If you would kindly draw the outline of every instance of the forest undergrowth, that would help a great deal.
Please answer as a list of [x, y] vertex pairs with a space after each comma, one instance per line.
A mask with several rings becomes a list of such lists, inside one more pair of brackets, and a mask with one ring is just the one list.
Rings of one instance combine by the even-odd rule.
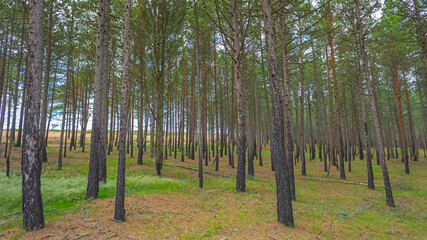
[[[180, 162], [179, 151], [176, 159], [169, 155], [163, 167], [164, 174], [160, 177], [156, 176], [154, 160], [149, 158], [149, 152], [144, 153], [143, 165], [137, 165], [137, 150], [132, 157], [127, 157], [126, 186], [126, 223], [120, 223], [113, 220], [117, 170], [117, 149], [107, 160], [107, 182], [100, 185], [100, 200], [85, 200], [89, 156], [89, 152], [71, 151], [64, 160], [63, 170], [56, 170], [56, 139], [52, 138], [52, 143], [48, 148], [48, 162], [43, 164], [42, 177], [42, 192], [46, 222], [46, 227], [38, 232], [26, 232], [22, 229], [20, 159], [20, 148], [13, 149], [11, 159], [13, 176], [0, 178], [0, 188], [3, 192], [0, 196], [0, 239], [181, 239], [333, 239], [353, 238], [372, 239], [423, 239], [427, 234], [425, 223], [427, 216], [427, 179], [424, 173], [427, 171], [426, 159], [422, 157], [419, 162], [411, 162], [412, 175], [405, 175], [402, 170], [403, 165], [399, 159], [392, 159], [387, 162], [396, 201], [396, 208], [389, 207], [383, 202], [384, 190], [382, 183], [380, 166], [373, 164], [376, 190], [369, 190], [366, 185], [366, 163], [356, 158], [352, 163], [352, 172], [348, 174], [346, 182], [339, 179], [339, 169], [332, 166], [329, 173], [323, 171], [323, 163], [318, 159], [307, 161], [307, 177], [300, 176], [300, 162], [295, 164], [296, 190], [296, 200], [294, 207], [296, 223], [294, 228], [287, 228], [277, 222], [274, 175], [270, 166], [269, 148], [263, 151], [263, 168], [255, 161], [255, 176], [247, 176], [247, 191], [243, 193], [235, 191], [235, 170], [228, 165], [228, 156], [220, 157], [219, 172], [215, 171], [212, 158], [208, 166], [204, 166], [205, 176], [205, 189], [198, 189], [197, 161], [185, 158], [185, 162]], [[5, 163], [1, 161], [0, 166], [3, 175], [5, 170]]]

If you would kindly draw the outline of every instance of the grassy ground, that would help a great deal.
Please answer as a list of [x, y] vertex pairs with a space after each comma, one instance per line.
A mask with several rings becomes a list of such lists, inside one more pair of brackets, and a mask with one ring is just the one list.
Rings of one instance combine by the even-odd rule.
[[[169, 156], [164, 165], [162, 177], [156, 177], [153, 161], [148, 154], [144, 154], [144, 166], [137, 165], [135, 157], [127, 157], [126, 188], [126, 203], [127, 219], [126, 223], [113, 222], [117, 159], [117, 151], [107, 158], [107, 183], [100, 186], [100, 199], [89, 201], [84, 200], [86, 190], [89, 156], [89, 152], [71, 151], [65, 159], [63, 170], [56, 170], [57, 146], [57, 139], [51, 138], [52, 144], [48, 148], [49, 163], [43, 165], [42, 188], [46, 225], [42, 231], [27, 233], [22, 230], [20, 165], [20, 149], [12, 149], [12, 178], [0, 177], [0, 239], [181, 239], [343, 239], [426, 239], [427, 201], [427, 163], [424, 157], [418, 162], [411, 162], [411, 175], [405, 175], [403, 165], [399, 160], [391, 160], [387, 162], [389, 169], [396, 205], [394, 209], [385, 205], [385, 197], [380, 167], [374, 164], [376, 191], [369, 190], [366, 186], [366, 166], [364, 161], [357, 160], [352, 163], [352, 173], [346, 172], [348, 181], [340, 181], [338, 169], [332, 167], [329, 175], [323, 171], [323, 163], [317, 160], [307, 162], [307, 177], [301, 176], [300, 163], [295, 166], [297, 201], [293, 203], [294, 210], [295, 228], [289, 228], [277, 223], [274, 175], [271, 171], [269, 151], [265, 150], [263, 154], [264, 167], [260, 167], [255, 160], [255, 177], [247, 177], [247, 192], [241, 193], [235, 191], [235, 169], [229, 167], [227, 155], [220, 159], [220, 172], [215, 172], [211, 162], [205, 168], [204, 189], [198, 189], [197, 168], [197, 161], [186, 159], [184, 163], [179, 162], [180, 155], [175, 159]], [[5, 170], [5, 160], [1, 159], [0, 168], [3, 175]]]

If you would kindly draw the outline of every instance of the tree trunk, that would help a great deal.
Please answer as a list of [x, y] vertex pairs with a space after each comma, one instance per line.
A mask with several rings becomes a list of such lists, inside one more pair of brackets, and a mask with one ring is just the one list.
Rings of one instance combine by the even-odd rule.
[[106, 153], [105, 148], [105, 138], [102, 127], [102, 119], [104, 114], [101, 107], [102, 103], [103, 93], [102, 88], [106, 85], [102, 82], [106, 80], [103, 75], [104, 73], [104, 58], [108, 58], [108, 45], [104, 44], [108, 34], [109, 10], [110, 0], [98, 0], [98, 18], [97, 41], [96, 56], [95, 79], [95, 91], [92, 125], [90, 158], [87, 190], [85, 199], [98, 198], [99, 186], [99, 182], [102, 178], [102, 174], [100, 174], [100, 163], [104, 161]]
[[[357, 35], [355, 25], [353, 25], [354, 29], [353, 39], [354, 49], [354, 53], [356, 65], [356, 69], [358, 84], [359, 95], [362, 114], [363, 124], [363, 136], [366, 153], [367, 177], [368, 175], [368, 188], [373, 190], [375, 189], [373, 173], [372, 164], [372, 157], [369, 140], [368, 121], [366, 105], [365, 98], [362, 87], [363, 87], [362, 73], [360, 63], [359, 56], [359, 52], [356, 35]], [[363, 152], [363, 149], [360, 151]]]
[[[66, 125], [65, 121], [68, 115], [67, 113], [69, 89], [69, 84], [71, 80], [72, 76], [71, 77], [72, 61], [72, 49], [73, 51], [72, 42], [74, 22], [74, 20], [71, 24], [71, 26], [69, 36], [68, 48], [67, 67], [66, 77], [66, 81], [64, 93], [63, 112], [61, 128], [60, 143], [58, 157], [58, 170], [62, 170], [62, 162], [63, 154], [65, 158], [66, 150], [66, 144], [67, 138], [66, 133], [64, 137], [64, 132]], [[73, 5], [72, 15], [72, 19], [74, 19], [74, 7]], [[65, 146], [63, 146], [63, 143], [65, 137]], [[64, 155], [63, 153], [64, 150]]]
[[283, 110], [282, 95], [282, 90], [279, 82], [279, 78], [277, 70], [277, 62], [274, 24], [270, 0], [263, 0], [263, 7], [264, 25], [267, 53], [267, 59], [270, 76], [270, 85], [272, 100], [272, 111], [273, 125], [271, 147], [271, 158], [275, 165], [276, 190], [277, 200], [277, 207], [278, 221], [288, 226], [294, 226], [291, 196], [291, 189], [289, 171], [289, 163], [285, 157], [285, 150], [283, 146], [285, 145]]
[[356, 6], [356, 24], [358, 27], [358, 37], [360, 42], [365, 78], [368, 89], [373, 120], [374, 124], [374, 128], [377, 141], [378, 149], [380, 149], [379, 153], [381, 165], [381, 169], [383, 174], [383, 178], [386, 196], [387, 205], [391, 206], [395, 206], [390, 182], [384, 153], [384, 146], [378, 119], [376, 102], [374, 100], [373, 93], [373, 89], [372, 82], [370, 81], [368, 64], [367, 55], [365, 49], [365, 42], [363, 34], [364, 32], [363, 26], [361, 22], [360, 12], [359, 5], [359, 1], [355, 0]]
[[48, 95], [50, 74], [51, 64], [51, 55], [52, 49], [51, 45], [52, 41], [53, 17], [53, 10], [54, 6], [53, 4], [54, 0], [50, 0], [49, 13], [48, 27], [47, 34], [46, 56], [44, 70], [44, 85], [42, 103], [41, 117], [40, 132], [40, 140], [41, 138], [40, 145], [40, 150], [41, 158], [43, 162], [47, 162], [47, 160], [45, 136], [46, 123], [47, 113]]
[[[129, 86], [129, 77], [130, 55], [130, 0], [125, 0], [124, 13], [124, 25], [123, 50], [124, 54], [123, 67], [123, 73], [121, 93], [120, 118], [121, 119], [120, 124], [119, 149], [118, 169], [116, 194], [115, 209], [114, 219], [118, 221], [125, 221], [125, 210], [124, 206], [125, 196], [125, 180], [126, 158], [126, 149], [125, 149], [127, 129], [128, 125], [128, 118], [129, 92], [128, 94]], [[132, 119], [134, 114], [131, 114]]]
[[300, 33], [299, 38], [300, 38], [300, 42], [299, 46], [300, 50], [300, 61], [299, 65], [300, 73], [300, 125], [301, 123], [300, 132], [300, 149], [301, 159], [302, 167], [301, 165], [302, 175], [306, 177], [306, 166], [305, 151], [304, 151], [306, 146], [305, 142], [304, 125], [304, 72], [303, 51], [303, 45], [302, 36], [301, 23], [299, 18], [299, 25], [298, 23]]
[[28, 231], [33, 231], [38, 230], [44, 227], [43, 205], [41, 191], [41, 181], [40, 181], [42, 162], [39, 155], [40, 137], [39, 121], [40, 111], [40, 106], [42, 74], [42, 64], [43, 48], [42, 37], [43, 31], [42, 27], [43, 23], [43, 1], [39, 0], [30, 0], [29, 30], [29, 61], [28, 92], [26, 97], [25, 104], [24, 140], [23, 143], [21, 172], [22, 170], [22, 199], [23, 227]]
[[403, 78], [405, 93], [406, 102], [407, 108], [409, 125], [410, 135], [410, 139], [411, 159], [414, 161], [418, 161], [418, 149], [416, 146], [416, 137], [413, 120], [412, 116], [411, 105], [409, 101], [409, 96], [406, 79], [405, 72], [403, 72]]
[[396, 101], [398, 112], [398, 123], [400, 136], [401, 148], [402, 156], [405, 167], [405, 173], [409, 175], [409, 167], [407, 149], [406, 139], [405, 137], [403, 123], [403, 117], [401, 101], [401, 96], [400, 89], [398, 81], [398, 73], [397, 64], [395, 60], [393, 63], [393, 77], [396, 96]]
[[240, 192], [244, 192], [246, 187], [245, 178], [246, 159], [245, 155], [246, 141], [246, 128], [244, 112], [244, 99], [243, 92], [244, 92], [240, 68], [241, 56], [242, 49], [241, 42], [239, 38], [239, 32], [237, 6], [237, 0], [231, 0], [231, 6], [232, 26], [233, 30], [232, 35], [232, 56], [234, 72], [234, 80], [236, 84], [237, 108], [238, 140], [237, 138], [238, 144], [237, 153], [238, 157], [237, 162], [236, 189], [236, 190]]
[[[293, 144], [292, 119], [292, 112], [290, 98], [290, 91], [288, 69], [288, 57], [287, 40], [286, 17], [283, 10], [280, 21], [281, 27], [281, 38], [283, 46], [282, 49], [283, 76], [284, 96], [285, 117], [286, 137], [286, 160], [289, 179], [290, 185], [290, 192], [292, 200], [296, 200], [295, 189], [294, 169], [293, 162]], [[281, 0], [281, 4], [285, 1]], [[268, 118], [271, 115], [267, 115]]]
[[329, 32], [329, 44], [331, 52], [331, 64], [333, 79], [333, 83], [335, 101], [336, 119], [336, 125], [338, 132], [337, 131], [338, 137], [338, 142], [340, 161], [339, 167], [340, 169], [340, 178], [342, 179], [346, 179], [345, 171], [344, 166], [344, 158], [343, 143], [341, 126], [340, 113], [340, 108], [338, 90], [338, 86], [336, 73], [335, 60], [335, 54], [332, 35], [332, 19], [331, 21], [332, 16], [328, 16]]

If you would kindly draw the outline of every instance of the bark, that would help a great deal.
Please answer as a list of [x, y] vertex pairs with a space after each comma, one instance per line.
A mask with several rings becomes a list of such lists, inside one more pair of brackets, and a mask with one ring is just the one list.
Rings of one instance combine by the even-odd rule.
[[388, 171], [385, 159], [384, 150], [383, 152], [384, 146], [378, 119], [376, 102], [374, 101], [373, 92], [373, 87], [369, 75], [368, 61], [366, 52], [365, 47], [365, 42], [363, 34], [364, 30], [361, 22], [359, 2], [358, 0], [355, 0], [356, 6], [356, 21], [358, 29], [358, 38], [360, 43], [363, 63], [364, 73], [365, 78], [368, 89], [373, 120], [374, 124], [374, 128], [377, 141], [378, 149], [380, 149], [379, 154], [381, 164], [381, 168], [383, 175], [384, 186], [386, 195], [386, 201], [387, 205], [391, 206], [395, 206], [390, 182], [388, 174]]
[[340, 162], [339, 166], [340, 170], [340, 178], [342, 179], [346, 179], [344, 165], [344, 152], [343, 145], [342, 132], [341, 125], [340, 112], [340, 108], [338, 90], [338, 85], [336, 72], [335, 61], [335, 54], [332, 35], [332, 22], [331, 17], [333, 16], [329, 16], [328, 20], [329, 28], [329, 44], [331, 52], [331, 64], [333, 79], [333, 83], [335, 101], [336, 119], [336, 125], [338, 132], [337, 131], [338, 137], [338, 142]]
[[413, 0], [414, 5], [415, 21], [417, 36], [418, 43], [421, 49], [421, 56], [423, 61], [424, 67], [424, 94], [427, 99], [427, 41], [425, 35], [426, 32], [425, 27], [422, 20], [421, 12], [419, 8], [419, 5], [418, 0]]
[[329, 174], [331, 164], [335, 166], [336, 165], [334, 153], [335, 143], [334, 145], [335, 133], [334, 114], [333, 101], [332, 90], [330, 76], [329, 56], [328, 55], [327, 44], [325, 43], [326, 64], [327, 70], [328, 94], [329, 102], [328, 100], [329, 109], [328, 107], [329, 122], [328, 141], [329, 141], [328, 145], [329, 165], [328, 172]]
[[[112, 86], [111, 97], [110, 118], [110, 133], [109, 140], [108, 151], [107, 155], [110, 155], [113, 149], [114, 137], [114, 115], [115, 111], [114, 106], [115, 85], [115, 66], [113, 63], [112, 70]], [[113, 52], [113, 59], [115, 55]]]
[[[261, 43], [260, 44], [261, 58], [261, 62], [262, 74], [263, 78], [264, 92], [266, 107], [266, 114], [267, 116], [271, 116], [270, 111], [270, 102], [268, 98], [268, 92], [266, 82], [265, 70], [264, 61], [264, 57], [263, 50], [262, 46], [263, 46], [262, 42], [262, 38], [260, 38]], [[266, 133], [267, 131], [266, 138], [266, 142], [268, 143], [271, 138], [271, 119], [269, 118], [265, 121], [266, 129]], [[283, 43], [284, 46], [287, 44]], [[273, 164], [272, 167], [273, 169]]]
[[[67, 64], [66, 81], [64, 93], [63, 112], [61, 130], [60, 143], [58, 157], [58, 170], [62, 170], [62, 161], [63, 155], [66, 156], [66, 144], [67, 138], [66, 134], [64, 135], [64, 129], [66, 126], [65, 122], [68, 115], [67, 113], [69, 89], [69, 82], [71, 81], [72, 75], [71, 77], [72, 61], [72, 49], [73, 51], [72, 42], [74, 24], [74, 20], [71, 24], [71, 26], [69, 34], [68, 51]], [[72, 19], [74, 19], [74, 7], [73, 5], [72, 15]], [[65, 146], [63, 146], [64, 137], [65, 137]], [[64, 150], [64, 155], [63, 153]]]
[[41, 138], [40, 145], [40, 150], [41, 158], [43, 162], [47, 162], [46, 145], [45, 138], [45, 134], [47, 114], [48, 95], [50, 74], [51, 64], [52, 40], [53, 16], [53, 8], [54, 10], [53, 0], [50, 0], [49, 13], [48, 26], [47, 35], [46, 56], [44, 70], [44, 80], [42, 104], [41, 116], [40, 133], [40, 140]]
[[[128, 125], [129, 85], [129, 76], [130, 54], [130, 0], [125, 0], [124, 13], [124, 25], [123, 50], [124, 54], [123, 67], [123, 74], [121, 92], [120, 118], [121, 120], [120, 124], [119, 147], [118, 172], [117, 179], [116, 199], [115, 204], [115, 210], [114, 219], [118, 221], [125, 221], [125, 210], [124, 206], [125, 196], [125, 180], [126, 158], [126, 149], [125, 149], [127, 129]], [[132, 119], [134, 114], [131, 114]]]
[[106, 139], [102, 128], [102, 119], [104, 114], [101, 107], [102, 103], [103, 93], [102, 89], [104, 85], [105, 78], [103, 77], [104, 71], [104, 58], [108, 58], [108, 47], [104, 43], [108, 30], [109, 13], [107, 13], [109, 9], [110, 0], [98, 0], [98, 18], [97, 41], [96, 56], [95, 79], [95, 90], [93, 114], [92, 125], [90, 158], [87, 190], [85, 199], [98, 198], [99, 186], [99, 182], [102, 178], [100, 172], [100, 163], [105, 161], [105, 143]]
[[[197, 83], [199, 86], [198, 90], [199, 96], [198, 116], [203, 116], [203, 109], [202, 105], [203, 100], [203, 96], [201, 92], [202, 90], [202, 85], [200, 77], [199, 54], [199, 27], [198, 8], [198, 4], [195, 0], [194, 4], [195, 26], [195, 44], [196, 60], [195, 58], [196, 64], [196, 79]], [[203, 162], [204, 144], [204, 140], [202, 132], [203, 130], [202, 125], [204, 124], [204, 120], [203, 117], [201, 117], [199, 126], [198, 137], [199, 149], [198, 164], [199, 170], [198, 174], [199, 180], [199, 188], [203, 188]], [[193, 146], [194, 148], [194, 144], [193, 142]]]
[[185, 54], [184, 41], [184, 37], [183, 35], [182, 42], [182, 66], [181, 64], [182, 72], [182, 78], [181, 97], [181, 110], [180, 129], [180, 135], [179, 133], [180, 138], [180, 142], [179, 147], [180, 145], [181, 158], [181, 162], [184, 162], [184, 118], [185, 114], [184, 110], [185, 100]]
[[[145, 78], [145, 70], [144, 53], [143, 48], [141, 48], [139, 61], [140, 59], [140, 70], [141, 76], [139, 79], [139, 93], [140, 97], [139, 102], [140, 107], [139, 105], [138, 132], [138, 161], [137, 159], [138, 164], [142, 165], [143, 163], [142, 156], [143, 158], [144, 148], [144, 135], [143, 126], [144, 117], [143, 119], [144, 114], [143, 95], [143, 89]], [[145, 127], [147, 124], [146, 122]]]
[[[103, 52], [101, 62], [102, 60], [102, 74], [100, 75], [102, 78], [100, 91], [101, 91], [99, 99], [100, 99], [100, 109], [99, 116], [98, 120], [100, 120], [99, 128], [99, 134], [103, 136], [99, 140], [99, 147], [95, 148], [98, 152], [97, 153], [99, 161], [99, 181], [106, 183], [107, 174], [106, 165], [106, 159], [108, 139], [108, 116], [109, 108], [108, 110], [109, 82], [109, 73], [108, 69], [109, 63], [109, 38], [110, 16], [110, 5], [111, 0], [104, 0], [105, 4], [105, 17], [101, 31], [103, 32], [102, 49]], [[92, 133], [94, 128], [92, 125]], [[91, 146], [91, 153], [92, 151], [92, 144]]]
[[279, 82], [279, 78], [277, 68], [276, 44], [274, 28], [274, 24], [270, 0], [263, 0], [263, 11], [265, 35], [267, 51], [267, 59], [270, 76], [270, 85], [272, 100], [272, 113], [273, 123], [271, 147], [271, 157], [275, 164], [276, 191], [277, 199], [277, 209], [278, 221], [288, 226], [293, 226], [294, 222], [293, 217], [291, 195], [291, 187], [289, 177], [288, 161], [286, 161], [284, 147], [285, 141], [284, 130], [284, 119], [282, 97], [282, 90]]
[[401, 96], [399, 84], [398, 79], [398, 73], [397, 64], [395, 60], [393, 63], [393, 81], [395, 89], [396, 97], [396, 101], [398, 112], [398, 123], [399, 135], [401, 144], [401, 148], [402, 156], [405, 167], [405, 173], [409, 175], [409, 167], [407, 149], [406, 139], [405, 137], [403, 123], [403, 117], [401, 100]]
[[77, 101], [77, 91], [76, 82], [78, 82], [78, 78], [80, 73], [80, 56], [78, 59], [77, 68], [77, 72], [75, 77], [74, 75], [72, 79], [71, 80], [72, 88], [71, 86], [72, 102], [72, 106], [71, 104], [72, 110], [72, 116], [70, 115], [72, 118], [70, 122], [72, 125], [71, 132], [71, 137], [69, 149], [71, 151], [72, 149], [75, 145], [76, 140], [75, 136], [76, 130], [76, 121]]
[[[286, 138], [286, 160], [289, 177], [291, 192], [291, 196], [292, 200], [296, 200], [295, 189], [294, 169], [293, 160], [293, 144], [292, 119], [292, 112], [290, 98], [290, 92], [288, 68], [288, 60], [287, 37], [287, 28], [286, 17], [283, 11], [280, 19], [281, 29], [281, 38], [283, 46], [282, 47], [282, 54], [283, 74], [284, 98], [285, 116]], [[285, 1], [281, 0], [281, 4]]]
[[219, 122], [218, 113], [218, 105], [217, 86], [217, 65], [216, 54], [217, 56], [216, 47], [216, 38], [214, 34], [214, 91], [215, 111], [215, 119], [216, 127], [215, 125], [216, 133], [216, 143], [215, 162], [215, 171], [218, 171], [219, 169], [219, 125], [218, 120]]
[[28, 92], [26, 97], [25, 106], [24, 139], [23, 143], [21, 168], [22, 176], [22, 200], [23, 226], [25, 230], [30, 231], [38, 230], [44, 227], [43, 205], [41, 191], [41, 181], [40, 181], [42, 162], [39, 155], [40, 137], [39, 121], [40, 111], [40, 106], [42, 74], [42, 63], [43, 49], [42, 36], [43, 32], [42, 28], [43, 22], [43, 1], [39, 0], [30, 0], [29, 30], [29, 61]]
[[303, 45], [302, 36], [301, 23], [299, 18], [299, 29], [300, 33], [299, 36], [300, 42], [299, 47], [300, 51], [300, 60], [299, 64], [300, 74], [300, 119], [301, 128], [300, 126], [300, 145], [301, 161], [302, 165], [301, 167], [302, 175], [306, 177], [306, 167], [305, 150], [306, 146], [305, 142], [304, 125], [304, 72], [303, 51]]
[[237, 162], [236, 189], [236, 190], [240, 192], [244, 192], [246, 187], [245, 178], [246, 159], [245, 155], [246, 141], [246, 128], [244, 112], [244, 101], [243, 92], [244, 92], [242, 79], [241, 74], [241, 69], [240, 65], [241, 61], [241, 54], [242, 50], [241, 41], [239, 37], [238, 12], [237, 14], [237, 0], [231, 0], [232, 31], [232, 55], [234, 74], [234, 79], [236, 86], [237, 108], [237, 120], [238, 130], [237, 128], [238, 136], [238, 144], [237, 153], [238, 157]]
[[366, 105], [365, 98], [362, 87], [363, 87], [362, 73], [360, 63], [359, 55], [359, 51], [356, 38], [356, 28], [353, 35], [354, 53], [356, 65], [356, 70], [358, 85], [358, 89], [359, 93], [360, 103], [362, 114], [363, 132], [363, 136], [364, 144], [366, 151], [366, 160], [367, 170], [368, 184], [368, 188], [373, 190], [375, 189], [373, 173], [372, 164], [372, 157], [369, 140], [368, 121]]
[[403, 72], [403, 78], [405, 94], [407, 109], [408, 118], [410, 135], [410, 143], [411, 155], [411, 159], [414, 161], [418, 161], [418, 150], [416, 146], [416, 137], [413, 120], [412, 116], [411, 105], [409, 101], [409, 94], [407, 86], [406, 75], [405, 77], [405, 72]]

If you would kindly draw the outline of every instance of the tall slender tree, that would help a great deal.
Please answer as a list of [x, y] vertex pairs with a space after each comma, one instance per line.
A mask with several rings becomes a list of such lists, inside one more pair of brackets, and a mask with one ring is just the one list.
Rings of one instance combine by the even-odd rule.
[[43, 18], [43, 0], [30, 0], [29, 28], [29, 54], [28, 91], [25, 101], [26, 106], [25, 109], [24, 135], [21, 166], [22, 178], [22, 201], [23, 223], [24, 228], [28, 231], [38, 230], [44, 227], [44, 222], [43, 205], [41, 191], [41, 180], [40, 182], [42, 162], [39, 155], [40, 139], [40, 130], [39, 126], [41, 93], [42, 71], [43, 41], [42, 32]]

